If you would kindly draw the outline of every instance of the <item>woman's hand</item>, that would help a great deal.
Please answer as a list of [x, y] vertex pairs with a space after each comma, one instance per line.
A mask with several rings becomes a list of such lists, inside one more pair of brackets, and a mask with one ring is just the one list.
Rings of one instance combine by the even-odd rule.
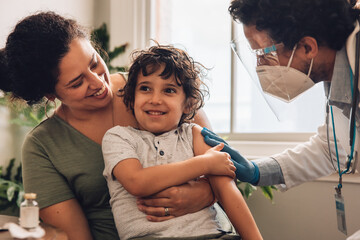
[[[179, 186], [171, 187], [151, 196], [144, 198], [139, 198], [137, 201], [138, 209], [146, 214], [149, 221], [155, 222], [159, 222], [167, 220], [175, 217], [184, 215], [190, 213], [196, 212], [208, 206], [214, 202], [214, 197], [210, 186], [207, 180], [201, 179], [198, 181], [191, 181], [185, 184]], [[169, 216], [165, 216], [165, 208], [168, 208], [168, 212]]]

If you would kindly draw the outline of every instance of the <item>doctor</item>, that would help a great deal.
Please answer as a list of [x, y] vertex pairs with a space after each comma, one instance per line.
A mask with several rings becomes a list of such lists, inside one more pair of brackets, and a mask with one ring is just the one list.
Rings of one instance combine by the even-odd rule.
[[[238, 180], [262, 186], [280, 184], [280, 188], [284, 190], [335, 172], [340, 168], [340, 174], [355, 167], [356, 159], [360, 153], [360, 115], [358, 74], [356, 69], [359, 59], [356, 49], [356, 37], [359, 30], [359, 11], [345, 0], [233, 0], [229, 8], [230, 13], [234, 20], [242, 23], [248, 46], [234, 42], [232, 47], [245, 66], [249, 59], [249, 55], [243, 55], [245, 48], [249, 48], [257, 60], [253, 70], [256, 79], [260, 84], [265, 95], [275, 97], [288, 103], [315, 84], [323, 82], [328, 104], [327, 109], [329, 122], [319, 127], [317, 133], [306, 142], [294, 148], [268, 158], [255, 160], [250, 162], [229, 146], [227, 150], [236, 162]], [[205, 129], [203, 133], [206, 142], [213, 146], [221, 140]], [[352, 139], [351, 146], [348, 139]], [[339, 187], [341, 191], [341, 181]]]

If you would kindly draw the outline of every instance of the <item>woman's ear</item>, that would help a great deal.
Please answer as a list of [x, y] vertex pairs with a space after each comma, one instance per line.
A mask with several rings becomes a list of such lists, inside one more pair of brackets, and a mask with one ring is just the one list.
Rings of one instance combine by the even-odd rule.
[[57, 97], [53, 94], [46, 94], [45, 97], [50, 101], [54, 101], [56, 98]]
[[318, 53], [319, 49], [318, 48], [317, 40], [315, 38], [308, 36], [304, 36], [299, 42], [299, 46], [305, 47], [304, 48], [304, 52], [305, 56], [309, 59], [312, 59], [316, 57]]

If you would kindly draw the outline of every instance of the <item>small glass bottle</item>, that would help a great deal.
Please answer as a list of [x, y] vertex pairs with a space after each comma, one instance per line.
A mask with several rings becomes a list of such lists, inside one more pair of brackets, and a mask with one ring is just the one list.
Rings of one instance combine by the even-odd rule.
[[20, 226], [27, 229], [31, 229], [36, 228], [39, 224], [39, 209], [38, 204], [35, 199], [36, 199], [36, 194], [34, 193], [26, 193], [25, 192], [24, 197], [25, 200], [21, 203], [20, 208]]

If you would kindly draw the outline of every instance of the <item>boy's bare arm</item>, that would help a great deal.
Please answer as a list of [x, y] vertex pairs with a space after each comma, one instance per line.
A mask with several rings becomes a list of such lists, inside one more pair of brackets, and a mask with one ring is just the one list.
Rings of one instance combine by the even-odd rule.
[[[237, 231], [241, 236], [243, 240], [250, 239], [263, 239], [259, 231], [251, 213], [247, 205], [240, 192], [237, 188], [234, 179], [226, 176], [222, 176], [208, 175], [209, 180], [213, 191], [216, 198], [222, 205], [227, 215]], [[202, 128], [197, 126], [193, 127], [193, 139], [194, 149], [195, 155], [201, 154], [205, 151], [210, 148], [204, 141], [201, 132]]]
[[229, 159], [229, 154], [220, 152], [223, 146], [222, 144], [208, 150], [205, 154], [193, 157], [187, 160], [168, 164], [143, 168], [138, 159], [127, 159], [123, 160], [116, 165], [113, 170], [113, 174], [129, 193], [139, 197], [148, 196], [167, 188], [171, 186], [179, 185], [205, 174], [226, 175], [234, 177], [234, 172], [235, 168]]
[[201, 155], [211, 148], [210, 146], [206, 144], [202, 135], [201, 134], [202, 127], [198, 126], [195, 125], [192, 129], [193, 139], [193, 144], [194, 152], [195, 156]]
[[244, 240], [261, 240], [262, 238], [261, 234], [251, 213], [242, 195], [238, 189], [233, 179], [225, 176], [220, 176], [210, 175], [208, 177], [215, 196], [221, 204], [230, 220], [236, 230]]

